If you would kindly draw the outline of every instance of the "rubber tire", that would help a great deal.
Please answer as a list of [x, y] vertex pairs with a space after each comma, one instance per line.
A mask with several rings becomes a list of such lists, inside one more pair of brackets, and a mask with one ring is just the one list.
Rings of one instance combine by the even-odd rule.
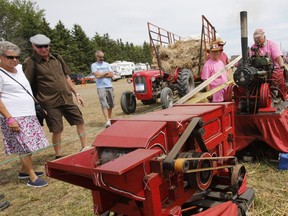
[[136, 108], [136, 99], [134, 93], [130, 91], [126, 91], [122, 94], [121, 98], [121, 102], [120, 100], [121, 107], [124, 113], [126, 114], [130, 114], [135, 112]]
[[190, 92], [191, 90], [195, 88], [195, 85], [193, 77], [192, 71], [189, 69], [184, 68], [179, 72], [177, 81], [178, 89], [178, 93], [179, 97], [182, 97]]
[[172, 90], [170, 88], [166, 87], [163, 89], [162, 89], [160, 98], [161, 98], [162, 109], [166, 109], [173, 106], [174, 101], [173, 94]]

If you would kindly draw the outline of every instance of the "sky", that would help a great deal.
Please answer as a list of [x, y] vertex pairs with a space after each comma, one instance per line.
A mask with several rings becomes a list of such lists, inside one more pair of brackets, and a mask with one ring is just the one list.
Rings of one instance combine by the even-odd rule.
[[67, 29], [71, 30], [74, 24], [79, 24], [90, 39], [97, 33], [101, 35], [108, 33], [111, 39], [117, 40], [121, 38], [124, 43], [127, 42], [137, 45], [142, 45], [144, 41], [149, 42], [147, 23], [148, 22], [181, 36], [182, 37], [189, 37], [197, 35], [201, 36], [202, 16], [203, 14], [216, 29], [218, 36], [222, 38], [226, 43], [224, 50], [228, 56], [241, 54], [240, 11], [247, 11], [248, 17], [248, 45], [253, 45], [253, 32], [258, 28], [264, 29], [267, 39], [276, 42], [285, 54], [288, 50], [288, 17], [287, 12], [288, 4], [287, 0], [226, 0], [201, 0], [197, 1], [189, 0], [104, 0], [43, 0], [32, 0], [38, 5], [39, 9], [45, 10], [45, 18], [53, 29], [60, 19]]

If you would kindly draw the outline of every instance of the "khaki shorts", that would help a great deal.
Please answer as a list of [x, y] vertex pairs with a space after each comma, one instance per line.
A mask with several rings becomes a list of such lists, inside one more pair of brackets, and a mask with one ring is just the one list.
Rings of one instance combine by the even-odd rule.
[[102, 109], [109, 109], [114, 107], [114, 90], [111, 86], [111, 88], [101, 88], [97, 89], [97, 90], [99, 97], [100, 102]]
[[77, 125], [84, 124], [84, 120], [83, 119], [82, 114], [79, 108], [76, 104], [68, 104], [70, 105], [65, 105], [57, 107], [44, 109], [48, 112], [47, 113], [46, 122], [50, 132], [62, 132], [63, 130], [63, 116], [68, 122], [71, 126], [73, 125]]

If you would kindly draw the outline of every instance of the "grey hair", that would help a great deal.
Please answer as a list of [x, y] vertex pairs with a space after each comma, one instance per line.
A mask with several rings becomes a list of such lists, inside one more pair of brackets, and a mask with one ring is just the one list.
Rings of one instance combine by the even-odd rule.
[[95, 53], [95, 57], [97, 57], [100, 53], [104, 53], [103, 52], [102, 50], [97, 50]]
[[18, 54], [18, 56], [21, 52], [20, 48], [16, 45], [8, 41], [0, 41], [0, 55], [4, 55], [7, 50], [12, 51]]

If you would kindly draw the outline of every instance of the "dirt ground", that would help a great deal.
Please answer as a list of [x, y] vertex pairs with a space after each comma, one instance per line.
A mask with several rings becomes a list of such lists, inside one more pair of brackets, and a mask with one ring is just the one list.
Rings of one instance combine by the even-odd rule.
[[[1, 187], [0, 192], [5, 194], [5, 199], [11, 203], [10, 207], [0, 212], [0, 215], [19, 216], [27, 215], [35, 216], [39, 215], [43, 216], [50, 215], [56, 216], [71, 215], [83, 215], [88, 216], [93, 215], [93, 204], [91, 192], [89, 190], [60, 181], [46, 177], [49, 183], [47, 187], [37, 189], [26, 186], [26, 181], [17, 179], [17, 177], [20, 166], [19, 158], [16, 156], [6, 156], [1, 148], [0, 157], [0, 183]], [[256, 192], [255, 206], [253, 211], [249, 215], [285, 215], [288, 210], [288, 185], [287, 181], [288, 177], [288, 173], [279, 171], [274, 164], [256, 161], [255, 163], [245, 164], [248, 175], [248, 185], [253, 186]], [[87, 84], [84, 86], [78, 85], [77, 89], [85, 101], [85, 107], [81, 108], [85, 120], [86, 132], [89, 144], [92, 144], [98, 133], [102, 131], [105, 121], [100, 107], [96, 90], [95, 84]], [[74, 127], [70, 127], [66, 122], [65, 129], [63, 135], [63, 154], [67, 155], [80, 152], [80, 144]], [[116, 97], [116, 106], [113, 113], [114, 118], [125, 118], [129, 116], [123, 113], [120, 106], [120, 97], [123, 91], [128, 90], [132, 90], [132, 85], [128, 83], [123, 79], [113, 83]], [[40, 171], [44, 171], [44, 164], [54, 159], [54, 152], [52, 146], [34, 154], [33, 158], [35, 170]], [[159, 103], [152, 106], [144, 106], [138, 100], [136, 113], [142, 113], [154, 108], [160, 107]], [[45, 125], [44, 127], [48, 139], [51, 144], [51, 136]]]
[[[30, 215], [55, 215], [93, 215], [92, 197], [90, 191], [70, 184], [46, 177], [49, 183], [47, 187], [37, 189], [26, 186], [27, 180], [18, 180], [17, 177], [20, 167], [19, 159], [16, 155], [6, 156], [3, 150], [3, 145], [1, 145], [0, 158], [0, 193], [5, 193], [5, 200], [10, 201], [10, 206], [4, 211], [0, 211], [0, 215]], [[85, 102], [85, 106], [81, 108], [84, 118], [88, 143], [92, 144], [95, 138], [104, 128], [105, 121], [99, 103], [95, 84], [91, 83], [84, 86], [78, 85], [76, 87], [81, 95]], [[71, 127], [66, 121], [62, 138], [63, 156], [79, 152], [81, 147], [76, 131], [76, 127]], [[132, 85], [127, 83], [125, 78], [113, 83], [115, 94], [115, 108], [113, 111], [113, 118], [123, 118], [129, 117], [123, 113], [120, 104], [120, 98], [123, 91], [128, 90], [132, 90]], [[33, 155], [34, 170], [40, 171], [44, 171], [44, 164], [54, 159], [54, 152], [52, 146], [38, 152]], [[155, 108], [161, 104], [146, 106], [142, 105], [138, 100], [137, 105], [137, 112], [144, 112], [151, 108]], [[44, 124], [44, 129], [50, 144], [51, 142], [51, 135]]]

